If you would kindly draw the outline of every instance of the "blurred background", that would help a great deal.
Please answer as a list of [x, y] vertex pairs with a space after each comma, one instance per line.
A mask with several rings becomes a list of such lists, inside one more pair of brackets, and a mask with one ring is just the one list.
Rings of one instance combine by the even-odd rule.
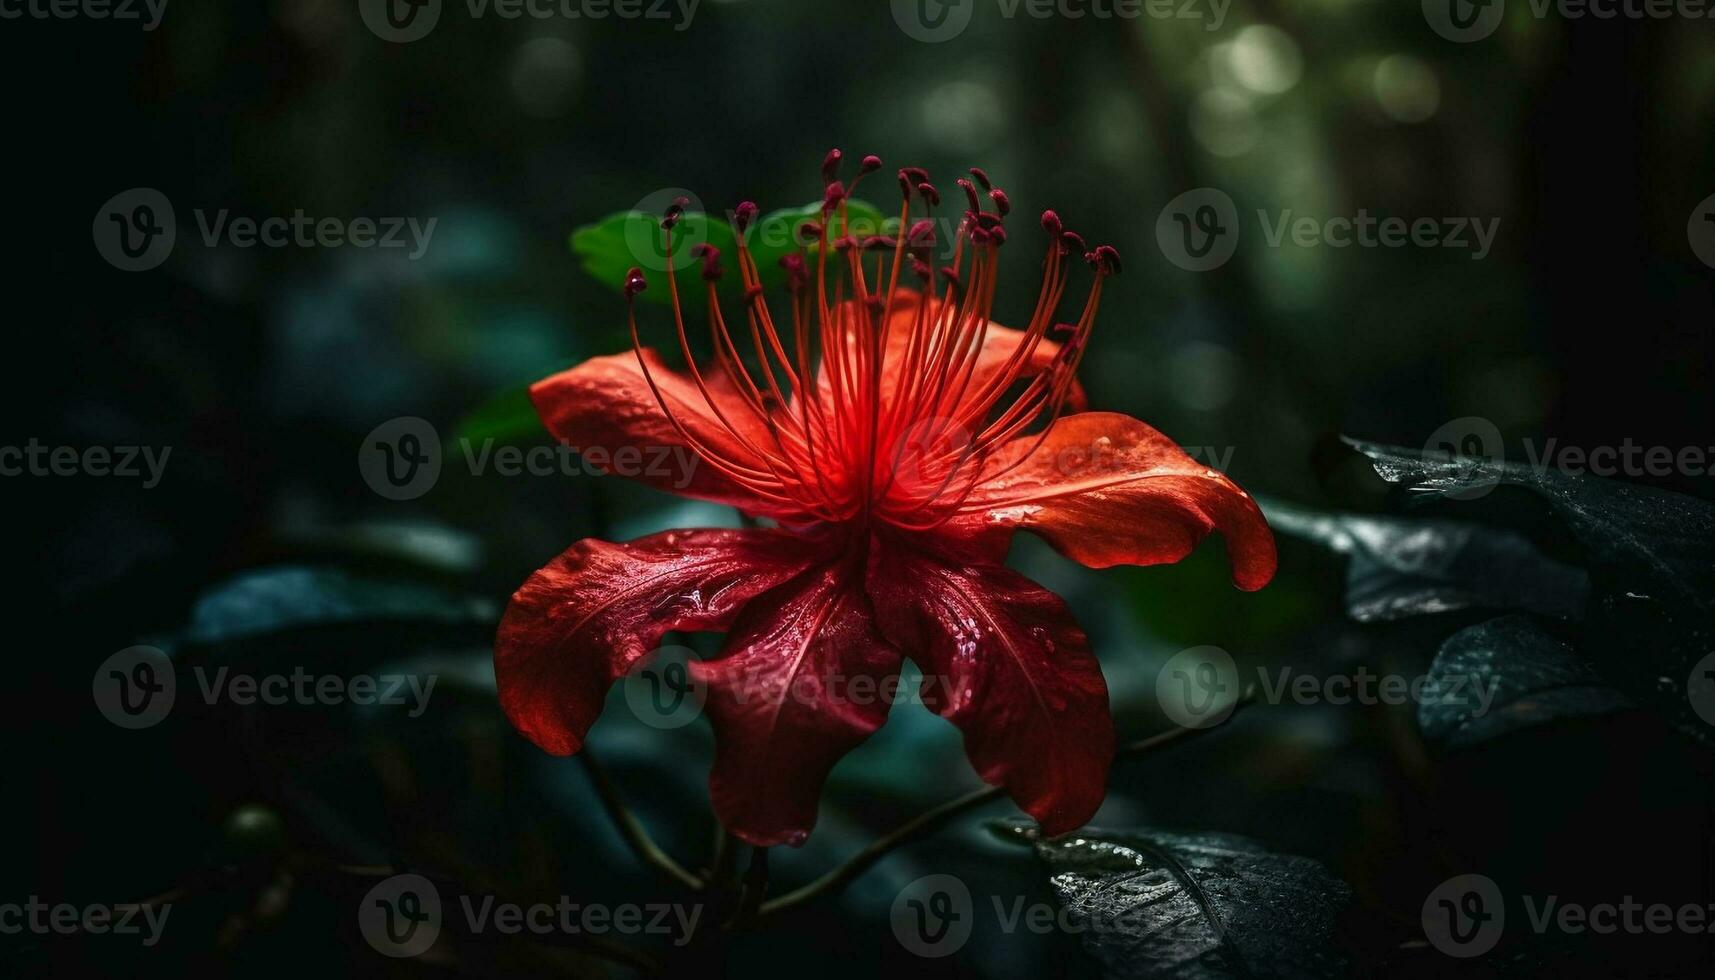
[[[522, 893], [642, 898], [651, 886], [598, 812], [581, 768], [525, 744], [494, 708], [488, 652], [495, 615], [523, 578], [571, 543], [737, 519], [611, 478], [473, 475], [452, 450], [433, 490], [405, 502], [372, 491], [356, 465], [364, 435], [393, 418], [421, 417], [439, 433], [548, 444], [515, 421], [521, 384], [628, 343], [616, 285], [585, 274], [568, 244], [572, 230], [682, 187], [714, 211], [750, 197], [767, 209], [816, 201], [827, 148], [928, 168], [949, 195], [954, 174], [981, 165], [1027, 214], [1047, 207], [1127, 260], [1107, 291], [1084, 377], [1094, 406], [1141, 417], [1269, 499], [1371, 512], [1390, 499], [1340, 434], [1411, 447], [1462, 416], [1491, 420], [1516, 460], [1524, 444], [1710, 446], [1714, 249], [1696, 238], [1715, 183], [1715, 33], [1708, 19], [1564, 18], [1514, 1], [1481, 39], [1451, 40], [1416, 1], [1184, 0], [1171, 16], [1034, 16], [993, 0], [897, 5], [710, 0], [654, 18], [508, 17], [447, 0], [426, 36], [400, 42], [367, 25], [357, 0], [170, 1], [156, 30], [120, 20], [26, 16], [2, 23], [13, 215], [6, 444], [172, 446], [163, 479], [6, 478], [20, 642], [7, 786], [26, 827], [5, 862], [6, 893], [114, 903], [185, 889], [159, 950], [61, 937], [3, 937], [25, 976], [82, 968], [455, 972], [610, 969], [582, 952], [471, 944], [450, 958], [385, 963], [361, 942], [350, 912], [368, 884], [333, 866], [402, 864]], [[1644, 720], [1622, 718], [1445, 762], [1428, 758], [1405, 709], [1321, 706], [1250, 711], [1226, 733], [1117, 769], [1102, 823], [1241, 833], [1322, 862], [1352, 886], [1378, 948], [1408, 942], [1425, 892], [1474, 861], [1543, 888], [1708, 897], [1708, 757]], [[1260, 594], [1233, 591], [1218, 542], [1177, 567], [1089, 572], [1024, 543], [1014, 563], [1070, 601], [1104, 662], [1123, 738], [1166, 729], [1154, 677], [1176, 650], [1218, 644], [1244, 663], [1423, 670], [1440, 637], [1360, 627], [1342, 616], [1340, 559], [1284, 538], [1282, 575]], [[889, 939], [887, 906], [908, 880], [945, 871], [995, 894], [1053, 897], [1031, 853], [984, 830], [983, 820], [1017, 815], [1003, 802], [886, 861], [847, 893], [777, 930], [735, 941], [730, 969], [1025, 977], [1093, 973], [1074, 936], [993, 935], [945, 963], [913, 958]], [[187, 703], [154, 729], [123, 732], [89, 706], [90, 671], [138, 642], [260, 670], [434, 670], [443, 683], [425, 716], [324, 707], [245, 711]], [[950, 725], [903, 704], [883, 732], [839, 767], [809, 846], [775, 856], [779, 881], [800, 884], [898, 822], [976, 783]], [[617, 695], [591, 743], [663, 844], [693, 863], [708, 849], [706, 726], [660, 731], [633, 718]], [[210, 244], [198, 224], [228, 215], [434, 220], [424, 249]], [[1352, 247], [1269, 239], [1279, 221], [1360, 216], [1491, 226], [1493, 243]], [[98, 247], [106, 202], [135, 187], [158, 190], [176, 213], [177, 244], [153, 269], [122, 271]], [[1157, 234], [1171, 201], [1203, 187], [1229, 196], [1241, 230], [1230, 262], [1189, 272]], [[1021, 323], [1039, 286], [1034, 227], [1000, 286], [997, 319]], [[1705, 473], [1632, 475], [1633, 480], [1708, 499]], [[1707, 964], [1707, 944], [1680, 936], [1667, 973]], [[1420, 951], [1388, 971], [1435, 976], [1454, 962]], [[945, 39], [924, 40], [940, 14], [969, 19]], [[864, 195], [890, 210], [891, 180]], [[668, 337], [658, 306], [643, 330]]]

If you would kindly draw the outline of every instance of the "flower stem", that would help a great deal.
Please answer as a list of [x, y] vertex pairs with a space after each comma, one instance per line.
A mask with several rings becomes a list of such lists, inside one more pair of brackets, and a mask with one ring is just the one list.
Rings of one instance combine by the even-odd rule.
[[[944, 803], [912, 819], [870, 844], [847, 861], [815, 881], [760, 905], [759, 916], [767, 916], [789, 911], [828, 893], [836, 892], [860, 876], [894, 849], [935, 832], [955, 817], [999, 798], [1005, 794], [1005, 786], [988, 786]], [[1182, 740], [1217, 730], [1221, 725], [1207, 728], [1176, 728], [1123, 746], [1116, 753], [1116, 758], [1133, 758]], [[1248, 691], [1236, 704], [1229, 720], [1254, 701], [1255, 691]]]
[[622, 837], [639, 859], [668, 878], [693, 890], [701, 890], [705, 884], [701, 879], [684, 868], [654, 842], [641, 822], [623, 802], [607, 774], [592, 753], [589, 746], [584, 745], [578, 755], [605, 810]]

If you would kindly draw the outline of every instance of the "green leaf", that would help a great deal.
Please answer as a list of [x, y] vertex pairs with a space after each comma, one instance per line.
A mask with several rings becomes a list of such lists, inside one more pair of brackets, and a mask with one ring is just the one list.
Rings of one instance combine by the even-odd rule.
[[[630, 267], [642, 268], [651, 285], [639, 296], [644, 301], [665, 304], [671, 299], [666, 284], [667, 259], [660, 215], [634, 211], [614, 213], [595, 223], [577, 228], [570, 236], [570, 245], [585, 271], [618, 292]], [[672, 266], [683, 304], [702, 308], [705, 293], [698, 272], [701, 262], [690, 253], [694, 245], [707, 242], [720, 249], [727, 274], [717, 287], [722, 300], [738, 300], [743, 290], [736, 266], [736, 241], [728, 215], [686, 211], [675, 230]], [[795, 231], [803, 221], [819, 219], [820, 202], [773, 211], [760, 217], [747, 234], [747, 243], [756, 262], [760, 280], [766, 289], [783, 284], [785, 275], [778, 263], [783, 256], [800, 250]], [[861, 236], [883, 233], [886, 222], [879, 210], [865, 202], [853, 200], [846, 204], [851, 233]], [[803, 247], [813, 254], [815, 245]]]
[[479, 444], [489, 439], [499, 443], [517, 443], [533, 441], [544, 435], [545, 431], [538, 414], [528, 395], [530, 384], [522, 384], [500, 391], [468, 413], [455, 426], [452, 436], [452, 442], [466, 441]]

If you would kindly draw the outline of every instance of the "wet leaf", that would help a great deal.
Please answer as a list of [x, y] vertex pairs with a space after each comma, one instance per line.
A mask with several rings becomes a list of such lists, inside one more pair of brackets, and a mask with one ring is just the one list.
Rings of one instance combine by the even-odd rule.
[[1522, 534], [1478, 524], [1448, 520], [1321, 512], [1270, 500], [1264, 510], [1273, 529], [1321, 544], [1335, 552], [1349, 556], [1345, 599], [1348, 615], [1360, 622], [1381, 622], [1464, 609], [1524, 610], [1564, 619], [1576, 619], [1582, 614], [1590, 586], [1584, 570], [1547, 558]]
[[1465, 747], [1517, 730], [1560, 720], [1604, 715], [1633, 708], [1631, 700], [1613, 688], [1568, 645], [1523, 616], [1510, 615], [1469, 627], [1449, 637], [1437, 654], [1428, 673], [1430, 688], [1442, 693], [1442, 698], [1427, 697], [1419, 704], [1418, 719], [1425, 738], [1450, 748]]
[[[1183, 834], [1139, 828], [1122, 831], [1093, 831], [1045, 841], [1015, 822], [990, 825], [1001, 835], [1030, 841], [1052, 872], [1051, 883], [1073, 922], [1082, 929], [1082, 942], [1110, 980], [1171, 977], [1204, 980], [1233, 977], [1313, 978], [1347, 975], [1346, 956], [1334, 946], [1335, 925], [1351, 901], [1352, 890], [1314, 859], [1273, 853], [1248, 838], [1218, 833]], [[1187, 889], [1176, 870], [1189, 877], [1196, 887]]]
[[491, 600], [459, 596], [442, 589], [412, 581], [371, 578], [334, 567], [278, 566], [244, 572], [203, 594], [194, 605], [189, 623], [179, 638], [193, 644], [210, 645], [264, 634], [326, 626], [404, 621], [450, 624], [492, 624], [499, 612]]
[[1592, 585], [1583, 648], [1593, 664], [1616, 688], [1666, 717], [1679, 730], [1708, 745], [1715, 745], [1715, 729], [1697, 710], [1715, 717], [1715, 678], [1704, 676], [1703, 661], [1715, 653], [1715, 506], [1692, 497], [1627, 483], [1495, 460], [1443, 455], [1347, 440], [1369, 459], [1380, 477], [1420, 494], [1469, 496], [1470, 491], [1501, 485], [1519, 486], [1538, 493], [1585, 552]]

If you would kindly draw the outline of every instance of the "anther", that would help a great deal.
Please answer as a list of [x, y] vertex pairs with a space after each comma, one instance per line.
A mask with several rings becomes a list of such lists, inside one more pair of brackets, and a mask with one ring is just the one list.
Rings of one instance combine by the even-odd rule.
[[926, 181], [917, 183], [917, 190], [927, 205], [932, 208], [940, 205], [940, 197], [939, 193], [934, 186]]
[[624, 295], [628, 301], [647, 288], [647, 282], [641, 269], [633, 266], [628, 272], [624, 281], [623, 290]]
[[703, 262], [702, 278], [709, 282], [715, 282], [722, 278], [724, 271], [719, 263], [720, 251], [717, 247], [707, 243], [698, 243], [691, 248], [690, 253], [693, 257], [701, 258]]
[[1061, 255], [1080, 253], [1088, 251], [1086, 243], [1082, 236], [1074, 232], [1066, 231], [1061, 234]]
[[1045, 210], [1041, 217], [1041, 225], [1053, 240], [1058, 241], [1063, 231], [1062, 221], [1054, 210]]
[[860, 173], [866, 175], [880, 169], [882, 165], [881, 159], [877, 156], [873, 155], [866, 155], [862, 160], [860, 166]]
[[999, 215], [1004, 217], [1010, 213], [1011, 206], [1009, 197], [1000, 189], [996, 188], [989, 191], [989, 195], [991, 200], [994, 204]]
[[681, 196], [674, 199], [665, 211], [661, 226], [665, 230], [670, 230], [676, 226], [690, 202], [688, 198]]
[[808, 283], [808, 272], [802, 256], [792, 253], [781, 257], [778, 264], [786, 272], [787, 288], [795, 293]]
[[838, 180], [838, 174], [843, 154], [837, 147], [829, 151], [822, 164], [821, 172], [825, 184], [831, 184]]
[[970, 211], [974, 213], [981, 212], [981, 205], [975, 188], [971, 181], [961, 178], [955, 182], [965, 192], [967, 199]]
[[734, 211], [734, 224], [737, 231], [742, 234], [756, 218], [759, 212], [758, 206], [754, 202], [746, 200], [740, 203]]
[[986, 191], [990, 190], [992, 186], [990, 179], [984, 170], [978, 167], [970, 167], [969, 172], [972, 176], [982, 187]]
[[1109, 245], [1100, 245], [1094, 251], [1094, 256], [1101, 271], [1110, 275], [1117, 274], [1123, 271], [1119, 254], [1115, 248]]

